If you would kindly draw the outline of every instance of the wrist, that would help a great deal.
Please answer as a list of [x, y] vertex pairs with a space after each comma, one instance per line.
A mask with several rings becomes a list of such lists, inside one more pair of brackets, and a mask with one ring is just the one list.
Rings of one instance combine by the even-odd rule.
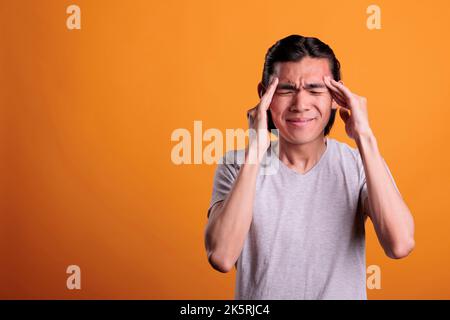
[[245, 154], [245, 164], [254, 165], [259, 166], [262, 160], [261, 161], [263, 154], [258, 148], [256, 144], [250, 143], [246, 149]]
[[361, 132], [358, 132], [355, 136], [355, 142], [362, 142], [363, 140], [368, 141], [372, 140], [376, 140], [372, 130], [370, 128]]
[[367, 132], [360, 134], [359, 133], [355, 139], [357, 145], [360, 152], [363, 152], [369, 150], [376, 150], [378, 149], [377, 145], [377, 141], [375, 135], [371, 132], [373, 131], [367, 131]]

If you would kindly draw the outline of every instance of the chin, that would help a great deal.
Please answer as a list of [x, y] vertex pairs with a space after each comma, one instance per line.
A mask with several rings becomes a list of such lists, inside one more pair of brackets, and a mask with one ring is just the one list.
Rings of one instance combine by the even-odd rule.
[[291, 144], [298, 145], [305, 144], [315, 140], [317, 137], [311, 134], [312, 135], [308, 134], [309, 135], [301, 134], [302, 135], [296, 134], [298, 135], [282, 135], [282, 137], [283, 139]]
[[292, 133], [291, 131], [287, 129], [282, 129], [284, 130], [279, 130], [279, 134], [282, 139], [290, 143], [290, 144], [299, 145], [309, 143], [319, 138], [323, 132], [306, 132], [308, 131], [300, 132], [296, 132]]

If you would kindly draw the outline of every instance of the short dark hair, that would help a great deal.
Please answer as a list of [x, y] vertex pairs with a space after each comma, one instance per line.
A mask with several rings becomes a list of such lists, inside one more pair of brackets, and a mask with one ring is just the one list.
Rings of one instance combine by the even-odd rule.
[[[278, 41], [269, 48], [265, 56], [265, 60], [262, 78], [262, 83], [265, 88], [268, 87], [270, 78], [274, 71], [274, 66], [276, 62], [299, 62], [303, 57], [320, 58], [328, 58], [331, 72], [335, 81], [341, 80], [340, 64], [333, 51], [329, 46], [317, 38], [313, 37], [306, 37], [299, 35], [290, 35]], [[331, 112], [330, 118], [324, 130], [324, 136], [328, 135], [334, 123], [335, 119], [336, 109], [332, 109]], [[276, 128], [273, 122], [270, 111], [268, 113], [268, 127], [269, 131]]]

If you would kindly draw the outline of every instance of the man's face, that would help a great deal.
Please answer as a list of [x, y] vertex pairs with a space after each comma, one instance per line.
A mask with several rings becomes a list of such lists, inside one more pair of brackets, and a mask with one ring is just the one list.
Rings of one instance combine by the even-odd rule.
[[323, 131], [329, 120], [332, 109], [338, 108], [332, 101], [331, 96], [323, 80], [324, 75], [332, 77], [328, 59], [324, 58], [314, 58], [306, 57], [297, 62], [280, 62], [275, 64], [275, 68], [274, 75], [279, 78], [279, 82], [270, 106], [270, 110], [274, 124], [279, 130], [281, 137], [293, 144], [302, 144], [310, 142], [323, 135]]

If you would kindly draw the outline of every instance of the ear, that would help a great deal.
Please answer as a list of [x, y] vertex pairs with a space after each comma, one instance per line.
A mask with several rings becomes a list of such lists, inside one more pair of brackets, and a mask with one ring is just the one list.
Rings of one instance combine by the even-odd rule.
[[259, 82], [257, 88], [259, 98], [261, 98], [263, 96], [264, 92], [264, 88], [261, 82]]

